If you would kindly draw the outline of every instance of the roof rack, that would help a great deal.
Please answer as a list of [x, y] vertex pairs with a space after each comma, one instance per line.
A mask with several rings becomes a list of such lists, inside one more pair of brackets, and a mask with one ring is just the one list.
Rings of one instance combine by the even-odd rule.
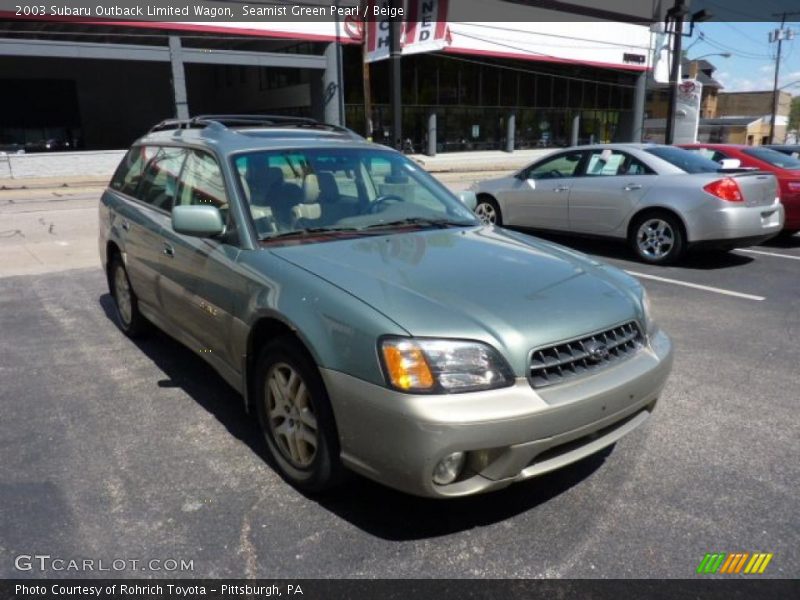
[[290, 127], [324, 129], [344, 133], [360, 138], [360, 136], [348, 128], [336, 125], [324, 123], [311, 118], [280, 115], [234, 114], [204, 114], [185, 119], [166, 119], [151, 128], [148, 133], [178, 129], [205, 128], [212, 125], [225, 128], [241, 128], [245, 127], [256, 128], [281, 127]]

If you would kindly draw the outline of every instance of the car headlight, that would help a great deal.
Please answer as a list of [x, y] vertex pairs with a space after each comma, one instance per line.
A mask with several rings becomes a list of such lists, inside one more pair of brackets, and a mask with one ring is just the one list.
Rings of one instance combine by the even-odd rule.
[[655, 322], [653, 319], [650, 301], [646, 291], [642, 290], [641, 302], [645, 328], [648, 337], [655, 333], [657, 327]]
[[507, 363], [494, 348], [479, 342], [453, 340], [419, 339], [388, 337], [382, 339], [379, 344], [382, 366], [389, 386], [404, 392], [423, 393], [455, 393], [493, 389], [513, 385], [514, 375]]

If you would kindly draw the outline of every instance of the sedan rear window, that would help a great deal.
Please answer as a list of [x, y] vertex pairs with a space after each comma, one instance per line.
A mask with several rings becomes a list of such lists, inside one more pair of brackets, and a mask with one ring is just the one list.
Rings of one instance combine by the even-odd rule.
[[714, 173], [719, 172], [720, 168], [719, 164], [690, 151], [680, 148], [664, 146], [645, 149], [647, 152], [660, 158], [679, 168], [687, 173], [693, 174], [702, 173]]
[[800, 170], [800, 160], [792, 156], [767, 148], [746, 148], [741, 152], [776, 167], [789, 170]]

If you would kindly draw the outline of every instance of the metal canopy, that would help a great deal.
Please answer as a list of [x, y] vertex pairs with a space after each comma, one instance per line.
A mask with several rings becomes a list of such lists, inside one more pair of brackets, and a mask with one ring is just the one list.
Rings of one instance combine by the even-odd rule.
[[[170, 62], [170, 48], [166, 46], [155, 46], [67, 41], [31, 40], [0, 38], [0, 56], [64, 58], [105, 60], [120, 60]], [[262, 67], [285, 68], [325, 69], [327, 65], [326, 57], [321, 55], [192, 48], [182, 47], [181, 52], [183, 63], [241, 65]]]

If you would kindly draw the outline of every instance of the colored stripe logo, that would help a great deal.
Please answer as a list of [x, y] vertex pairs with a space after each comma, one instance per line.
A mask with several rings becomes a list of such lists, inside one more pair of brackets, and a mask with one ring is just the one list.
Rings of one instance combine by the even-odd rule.
[[774, 555], [773, 553], [706, 553], [696, 570], [696, 574], [763, 574]]

